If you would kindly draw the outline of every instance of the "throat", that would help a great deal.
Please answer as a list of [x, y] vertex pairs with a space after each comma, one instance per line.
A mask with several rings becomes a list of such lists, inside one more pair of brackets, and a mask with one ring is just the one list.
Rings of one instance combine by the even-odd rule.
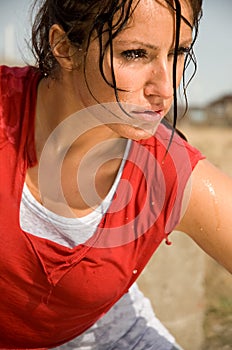
[[106, 210], [104, 200], [109, 204], [112, 200], [121, 176], [129, 150], [131, 141], [127, 145], [126, 150], [120, 147], [113, 153], [105, 153], [104, 157], [98, 153], [90, 156], [90, 154], [86, 155], [80, 159], [72, 153], [68, 154], [64, 161], [60, 173], [54, 166], [47, 168], [45, 176], [38, 176], [38, 166], [27, 170], [26, 183], [32, 195], [38, 202], [49, 210], [63, 217], [84, 217], [103, 205], [103, 210]]

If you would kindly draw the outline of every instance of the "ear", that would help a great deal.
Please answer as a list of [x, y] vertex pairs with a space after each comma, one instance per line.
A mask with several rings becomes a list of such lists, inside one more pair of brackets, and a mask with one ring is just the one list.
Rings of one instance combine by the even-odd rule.
[[74, 49], [71, 44], [65, 32], [62, 28], [62, 27], [57, 24], [52, 25], [52, 26], [50, 30], [49, 37], [50, 46], [53, 54], [56, 59], [62, 68], [68, 70], [72, 71], [75, 65]]

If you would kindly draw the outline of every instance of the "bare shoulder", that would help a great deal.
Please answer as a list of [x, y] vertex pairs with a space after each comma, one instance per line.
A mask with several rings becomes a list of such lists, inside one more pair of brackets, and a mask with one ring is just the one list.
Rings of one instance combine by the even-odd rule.
[[232, 191], [232, 179], [206, 160], [200, 160], [194, 170], [191, 179], [191, 193], [189, 197], [186, 192], [187, 200], [187, 204], [185, 213], [177, 229], [186, 233], [207, 253], [232, 272]]

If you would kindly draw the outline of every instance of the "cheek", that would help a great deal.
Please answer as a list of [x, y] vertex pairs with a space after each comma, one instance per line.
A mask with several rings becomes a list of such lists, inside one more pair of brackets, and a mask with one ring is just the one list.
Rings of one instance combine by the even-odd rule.
[[131, 68], [120, 67], [116, 67], [115, 72], [116, 82], [119, 89], [124, 90], [128, 92], [136, 92], [140, 90], [144, 87], [145, 83], [146, 71], [143, 69], [139, 69], [139, 67], [135, 68], [131, 67]]
[[177, 65], [177, 84], [179, 87], [182, 77], [183, 77], [184, 69], [184, 64], [185, 60], [183, 57]]
[[[120, 90], [125, 90], [125, 92], [133, 92], [137, 91], [143, 87], [146, 73], [146, 68], [142, 65], [137, 62], [133, 64], [134, 63], [127, 64], [118, 58], [114, 58], [113, 63], [113, 69], [117, 88]], [[104, 72], [107, 79], [111, 84], [113, 83], [111, 65], [110, 58], [108, 54], [104, 63]]]
[[[87, 91], [87, 95], [89, 92], [100, 102], [105, 102], [105, 99], [113, 98], [114, 94], [114, 89], [110, 86], [107, 83], [104, 79], [99, 69], [98, 70], [99, 65], [97, 61], [93, 62], [88, 62], [88, 65], [86, 71], [85, 78], [85, 83]], [[111, 83], [110, 75], [109, 71], [104, 71], [105, 76], [107, 81]]]

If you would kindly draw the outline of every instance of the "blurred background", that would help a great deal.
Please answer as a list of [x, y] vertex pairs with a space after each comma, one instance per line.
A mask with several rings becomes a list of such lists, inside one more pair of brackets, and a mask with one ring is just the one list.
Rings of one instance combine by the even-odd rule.
[[[215, 262], [204, 254], [194, 243], [181, 233], [175, 232], [171, 235], [173, 243], [171, 247], [162, 245], [149, 264], [139, 281], [140, 286], [151, 301], [158, 316], [176, 337], [180, 344], [187, 350], [227, 350], [232, 349], [232, 280], [230, 275]], [[190, 142], [198, 148], [217, 166], [232, 176], [232, 0], [204, 0], [203, 13], [198, 40], [195, 47], [198, 64], [198, 71], [188, 90], [188, 96], [189, 108], [187, 116], [179, 121], [179, 127], [185, 134]], [[28, 42], [30, 42], [30, 8], [32, 4], [32, 0], [0, 0], [1, 9], [0, 14], [0, 64], [21, 65], [25, 62], [32, 62]]]

